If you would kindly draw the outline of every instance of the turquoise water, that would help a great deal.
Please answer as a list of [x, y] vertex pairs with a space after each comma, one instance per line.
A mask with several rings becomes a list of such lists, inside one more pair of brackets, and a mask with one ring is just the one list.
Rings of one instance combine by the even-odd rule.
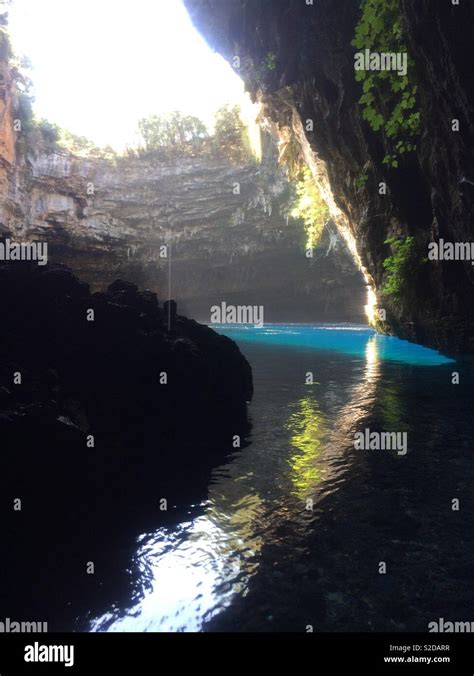
[[[91, 631], [305, 631], [309, 624], [317, 631], [427, 631], [429, 623], [438, 618], [469, 618], [473, 605], [471, 552], [474, 548], [474, 510], [472, 501], [474, 430], [472, 411], [473, 364], [459, 357], [456, 363], [435, 351], [392, 337], [378, 335], [366, 326], [282, 324], [259, 327], [212, 326], [236, 341], [252, 368], [255, 394], [248, 408], [250, 427], [240, 447], [233, 448], [212, 471], [204, 501], [198, 502], [184, 491], [174, 499], [168, 516], [157, 511], [156, 517], [137, 525], [129, 569], [133, 589], [83, 620], [79, 628]], [[406, 433], [407, 452], [354, 448], [355, 434], [366, 431]], [[379, 561], [387, 562], [387, 574], [379, 575]], [[461, 506], [459, 512], [451, 508], [455, 497]], [[453, 370], [459, 374], [458, 384], [453, 383]]]
[[379, 359], [387, 361], [393, 361], [407, 364], [432, 366], [442, 364], [446, 364], [455, 361], [434, 350], [395, 337], [378, 334], [369, 327], [340, 324], [320, 324], [316, 325], [300, 324], [268, 324], [261, 328], [245, 325], [213, 325], [214, 329], [239, 342], [248, 342], [295, 348], [308, 348], [320, 351], [328, 351], [363, 357], [370, 350], [376, 351]]

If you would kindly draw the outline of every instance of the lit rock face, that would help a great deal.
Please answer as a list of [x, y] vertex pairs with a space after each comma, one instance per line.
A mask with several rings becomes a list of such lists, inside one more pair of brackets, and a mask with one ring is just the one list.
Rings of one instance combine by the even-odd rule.
[[3, 231], [13, 239], [47, 239], [50, 260], [66, 264], [96, 289], [101, 289], [119, 277], [155, 291], [162, 300], [168, 297], [171, 266], [171, 295], [179, 301], [180, 312], [209, 322], [212, 305], [222, 303], [264, 305], [265, 321], [365, 321], [366, 290], [364, 281], [337, 232], [327, 232], [313, 258], [306, 258], [304, 225], [288, 216], [292, 206], [291, 187], [278, 166], [275, 143], [266, 137], [265, 158], [261, 164], [250, 162], [244, 166], [236, 166], [226, 159], [185, 158], [164, 162], [152, 157], [129, 157], [116, 160], [79, 158], [59, 149], [49, 151], [41, 142], [24, 144], [12, 192], [16, 197], [3, 212]]
[[14, 130], [14, 124], [16, 101], [16, 89], [14, 83], [12, 71], [9, 67], [4, 50], [4, 41], [0, 38], [0, 218], [4, 213], [4, 206], [10, 199], [11, 186], [15, 183], [14, 170], [16, 153], [15, 148], [16, 134]]
[[[263, 103], [266, 116], [283, 132], [291, 127], [300, 141], [302, 153], [316, 180], [329, 195], [333, 219], [356, 256], [360, 260], [375, 291], [380, 292], [384, 278], [384, 261], [392, 252], [384, 242], [389, 237], [415, 236], [420, 252], [427, 254], [428, 243], [441, 237], [448, 241], [467, 242], [472, 241], [473, 175], [473, 95], [470, 69], [474, 20], [472, 3], [433, 3], [428, 0], [401, 0], [400, 9], [409, 51], [416, 64], [422, 131], [416, 152], [400, 169], [390, 170], [381, 162], [388, 151], [382, 135], [374, 133], [361, 118], [361, 88], [354, 76], [354, 49], [351, 45], [359, 15], [359, 3], [352, 0], [316, 0], [312, 5], [293, 0], [260, 0], [251, 3], [240, 0], [184, 0], [193, 21], [212, 46], [231, 62], [237, 54], [240, 58], [240, 72], [253, 96]], [[400, 304], [384, 296], [378, 302], [387, 312], [387, 329], [409, 339], [454, 351], [474, 349], [473, 266], [468, 262], [427, 263], [412, 275], [410, 293]], [[314, 130], [300, 134], [307, 119], [313, 120]], [[378, 194], [379, 182], [387, 183], [387, 195]], [[460, 132], [452, 133], [452, 119], [459, 119]], [[362, 187], [356, 180], [365, 174], [369, 180]], [[273, 55], [271, 68], [265, 67], [269, 55]]]

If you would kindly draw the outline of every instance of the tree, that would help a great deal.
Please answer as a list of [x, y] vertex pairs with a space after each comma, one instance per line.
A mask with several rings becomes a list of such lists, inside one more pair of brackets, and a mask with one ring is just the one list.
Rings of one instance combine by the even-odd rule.
[[142, 118], [139, 122], [139, 132], [147, 152], [162, 149], [177, 155], [188, 155], [193, 153], [199, 145], [209, 137], [205, 124], [195, 116], [184, 115], [177, 110], [169, 114], [160, 116], [154, 115], [147, 118]]
[[94, 143], [85, 137], [77, 135], [65, 129], [60, 129], [60, 144], [69, 150], [75, 153], [89, 154], [93, 152], [97, 152], [99, 150]]
[[24, 92], [19, 92], [17, 98], [17, 105], [15, 114], [21, 122], [21, 128], [23, 132], [27, 132], [32, 129], [34, 122], [33, 123], [34, 116], [32, 103], [33, 101], [32, 96]]
[[45, 119], [40, 119], [36, 124], [40, 131], [46, 143], [52, 145], [56, 143], [59, 139], [61, 131], [58, 125], [50, 122]]
[[245, 126], [240, 117], [240, 107], [237, 105], [232, 106], [228, 105], [224, 105], [216, 111], [215, 118], [214, 147], [215, 151], [237, 161], [247, 161], [251, 155], [249, 140]]

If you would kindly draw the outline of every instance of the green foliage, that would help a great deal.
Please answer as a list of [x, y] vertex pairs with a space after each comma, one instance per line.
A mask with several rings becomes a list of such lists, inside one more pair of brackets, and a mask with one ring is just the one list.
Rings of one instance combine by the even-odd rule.
[[157, 153], [165, 159], [187, 156], [211, 156], [228, 159], [237, 162], [247, 162], [253, 159], [247, 130], [240, 116], [240, 106], [224, 105], [215, 113], [214, 133], [210, 136], [204, 123], [196, 117], [183, 115], [178, 111], [165, 115], [160, 116], [154, 115], [148, 118], [141, 119], [139, 123], [139, 131], [143, 145], [139, 153]]
[[366, 184], [368, 180], [368, 175], [366, 174], [362, 174], [356, 178], [354, 182], [355, 185], [357, 189], [362, 189]]
[[20, 92], [18, 93], [16, 114], [21, 122], [21, 127], [23, 133], [28, 132], [34, 127], [34, 117], [32, 103], [33, 99], [27, 92]]
[[43, 119], [34, 122], [35, 126], [41, 133], [45, 142], [51, 146], [56, 144], [76, 155], [84, 157], [103, 158], [115, 159], [116, 153], [110, 146], [102, 147], [97, 146], [94, 142], [83, 136], [79, 136], [48, 121]]
[[388, 272], [385, 284], [382, 289], [382, 293], [391, 297], [398, 302], [402, 301], [407, 295], [407, 293], [413, 282], [413, 277], [425, 259], [420, 258], [414, 237], [410, 236], [403, 239], [399, 239], [395, 237], [388, 238], [385, 243], [391, 246], [393, 254], [384, 260], [383, 265]]
[[59, 144], [74, 153], [82, 155], [96, 155], [100, 153], [100, 149], [91, 141], [85, 137], [77, 135], [65, 129], [59, 129]]
[[301, 145], [292, 129], [288, 130], [286, 138], [281, 140], [279, 146], [279, 164], [285, 167], [287, 171], [290, 180], [299, 181], [301, 177], [304, 164], [303, 165]]
[[269, 51], [260, 54], [254, 61], [253, 78], [255, 80], [255, 84], [260, 84], [264, 82], [272, 81], [277, 70], [277, 54], [273, 51]]
[[296, 189], [297, 203], [291, 213], [292, 217], [302, 219], [304, 223], [307, 239], [307, 248], [314, 248], [319, 244], [324, 228], [329, 219], [329, 210], [326, 204], [323, 200], [316, 184], [309, 170], [305, 168], [302, 173], [300, 180], [296, 184]]
[[39, 119], [41, 120], [35, 121], [35, 125], [41, 133], [46, 143], [52, 145], [58, 142], [61, 134], [61, 130], [59, 126], [44, 119]]
[[237, 105], [232, 106], [228, 105], [224, 105], [215, 113], [213, 145], [215, 154], [224, 156], [237, 162], [245, 162], [252, 159], [252, 154], [247, 130], [240, 116], [240, 107]]
[[[416, 149], [416, 142], [420, 129], [420, 113], [417, 109], [417, 87], [414, 63], [408, 54], [406, 75], [399, 75], [396, 70], [381, 70], [377, 71], [357, 70], [355, 76], [358, 81], [362, 82], [363, 94], [358, 102], [363, 106], [362, 116], [376, 132], [380, 131], [384, 133], [390, 151], [383, 160], [384, 164], [396, 168], [402, 155]], [[399, 7], [399, 0], [361, 0], [361, 16], [352, 45], [361, 51], [368, 49], [372, 52], [383, 53], [408, 53], [403, 31]]]
[[264, 63], [266, 69], [270, 71], [271, 71], [275, 70], [276, 66], [276, 57], [275, 53], [271, 52], [268, 52], [265, 58]]
[[139, 130], [146, 152], [154, 151], [161, 149], [176, 155], [190, 155], [195, 151], [198, 144], [208, 136], [204, 123], [196, 117], [184, 115], [177, 110], [169, 114], [160, 116], [155, 115], [139, 120]]

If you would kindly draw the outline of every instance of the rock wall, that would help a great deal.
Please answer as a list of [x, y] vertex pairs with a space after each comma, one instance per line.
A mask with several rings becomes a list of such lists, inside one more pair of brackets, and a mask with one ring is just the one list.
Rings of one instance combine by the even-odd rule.
[[[262, 0], [250, 3], [243, 0], [184, 0], [192, 19], [209, 43], [231, 62], [240, 65], [239, 71], [253, 97], [263, 103], [265, 115], [282, 131], [291, 127], [301, 144], [301, 151], [316, 180], [326, 192], [335, 222], [362, 266], [388, 318], [384, 329], [415, 341], [454, 351], [474, 349], [474, 314], [469, 299], [473, 293], [474, 269], [469, 261], [428, 263], [411, 280], [409, 297], [399, 304], [379, 295], [385, 279], [384, 260], [392, 253], [384, 241], [389, 237], [414, 236], [422, 251], [427, 252], [428, 243], [442, 237], [448, 241], [469, 242], [472, 236], [473, 167], [473, 134], [470, 53], [473, 37], [473, 4], [404, 0], [400, 1], [400, 13], [410, 55], [415, 60], [422, 125], [421, 137], [415, 153], [399, 169], [389, 169], [382, 163], [387, 151], [386, 138], [374, 132], [362, 118], [360, 105], [361, 87], [354, 77], [354, 48], [351, 44], [360, 14], [359, 3], [349, 0], [318, 0], [311, 5], [299, 0]], [[451, 127], [452, 119], [459, 119], [460, 131], [454, 134]], [[378, 194], [379, 182], [387, 183], [387, 195]], [[314, 124], [313, 131], [305, 131], [303, 123], [310, 119]], [[361, 174], [369, 177], [364, 187], [356, 183]], [[271, 69], [265, 60], [272, 54]]]
[[0, 34], [0, 203], [3, 205], [10, 197], [11, 188], [15, 183], [14, 178], [16, 134], [14, 130], [14, 111], [17, 104], [16, 95], [16, 88], [12, 70], [9, 64], [9, 47], [7, 37], [2, 31]]
[[264, 305], [266, 321], [344, 321], [365, 322], [366, 285], [336, 229], [329, 227], [313, 259], [306, 258], [304, 224], [288, 216], [293, 205], [290, 184], [278, 164], [277, 146], [270, 134], [264, 134], [262, 163], [250, 161], [241, 166], [215, 156], [185, 157], [164, 161], [154, 155], [111, 158], [78, 157], [53, 143], [48, 143], [36, 127], [14, 131], [14, 120], [19, 114], [13, 72], [6, 53], [0, 61], [4, 85], [0, 92], [0, 188], [0, 234], [15, 241], [47, 240], [50, 261], [67, 265], [95, 290], [103, 289], [117, 278], [126, 279], [157, 293], [160, 300], [168, 298], [171, 272], [171, 295], [178, 301], [180, 312], [209, 322], [211, 305], [223, 303]]
[[305, 237], [302, 223], [288, 217], [290, 190], [288, 182], [278, 167], [275, 156], [260, 164], [250, 163], [245, 166], [235, 166], [225, 160], [186, 157], [167, 164], [152, 157], [131, 157], [117, 160], [81, 159], [59, 150], [47, 153], [44, 149], [29, 150], [17, 192], [21, 198], [4, 208], [3, 229], [15, 239], [47, 239], [50, 259], [66, 264], [96, 289], [102, 288], [118, 277], [130, 280], [158, 293], [160, 298], [168, 298], [171, 266], [171, 295], [178, 300], [181, 312], [209, 321], [211, 305], [222, 302], [265, 305], [266, 320], [329, 320], [364, 321], [365, 286], [340, 237], [332, 248], [329, 230], [312, 260], [305, 258]]

